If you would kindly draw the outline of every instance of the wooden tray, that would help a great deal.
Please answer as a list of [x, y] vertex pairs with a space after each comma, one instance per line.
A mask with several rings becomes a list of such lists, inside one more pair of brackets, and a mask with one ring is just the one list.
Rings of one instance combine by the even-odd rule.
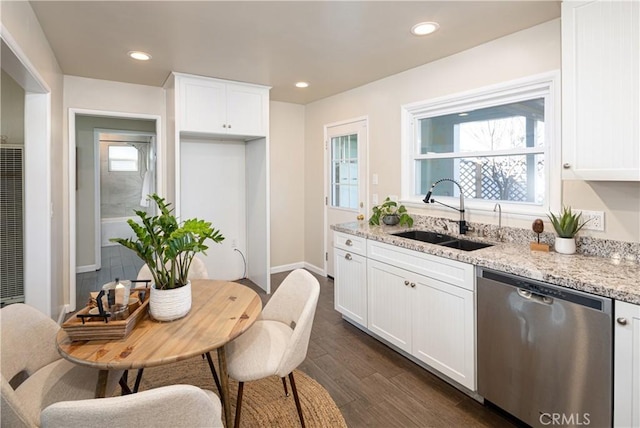
[[77, 312], [75, 316], [63, 323], [62, 327], [68, 335], [72, 341], [101, 340], [111, 340], [124, 339], [131, 332], [138, 322], [148, 315], [147, 307], [149, 302], [149, 294], [147, 291], [145, 298], [134, 312], [130, 314], [128, 318], [124, 320], [108, 320], [108, 322], [101, 318], [85, 318], [84, 325], [81, 318], [76, 315], [87, 314], [92, 309], [88, 306]]

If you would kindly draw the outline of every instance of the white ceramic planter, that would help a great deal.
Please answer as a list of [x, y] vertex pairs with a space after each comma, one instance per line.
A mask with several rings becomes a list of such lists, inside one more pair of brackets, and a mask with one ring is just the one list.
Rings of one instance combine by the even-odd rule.
[[564, 238], [556, 237], [555, 239], [554, 248], [557, 253], [566, 254], [575, 254], [576, 250], [575, 238]]
[[387, 216], [383, 216], [382, 220], [384, 224], [389, 225], [394, 225], [398, 224], [400, 220], [398, 215], [387, 215]]
[[154, 284], [151, 286], [149, 308], [150, 314], [155, 320], [162, 321], [172, 321], [183, 317], [187, 315], [191, 308], [192, 299], [191, 288], [191, 283], [189, 280], [186, 285], [182, 287], [173, 289], [163, 290], [156, 289]]

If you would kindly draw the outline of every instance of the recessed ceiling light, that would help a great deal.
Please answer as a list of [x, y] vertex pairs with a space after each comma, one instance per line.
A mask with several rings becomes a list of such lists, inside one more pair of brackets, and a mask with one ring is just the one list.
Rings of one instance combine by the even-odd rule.
[[295, 82], [295, 86], [299, 88], [306, 88], [310, 85], [309, 84], [308, 82], [301, 81], [296, 83]]
[[422, 22], [415, 25], [411, 28], [411, 33], [417, 36], [421, 36], [430, 34], [434, 32], [439, 28], [439, 24], [435, 22]]
[[132, 51], [128, 52], [128, 54], [131, 58], [142, 61], [146, 61], [151, 59], [151, 55], [147, 53], [140, 51]]

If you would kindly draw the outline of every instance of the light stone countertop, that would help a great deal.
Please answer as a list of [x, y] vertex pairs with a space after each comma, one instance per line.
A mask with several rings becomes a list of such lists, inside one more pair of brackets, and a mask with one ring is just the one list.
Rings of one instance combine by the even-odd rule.
[[[411, 229], [395, 226], [369, 226], [365, 221], [332, 225], [333, 230], [366, 238], [413, 250], [517, 275], [557, 285], [640, 305], [640, 265], [635, 260], [617, 259], [577, 254], [565, 255], [554, 252], [531, 251], [528, 244], [508, 242], [503, 243], [485, 238], [459, 236], [464, 239], [491, 243], [495, 246], [472, 251], [464, 251], [394, 236], [390, 234]], [[435, 231], [458, 237], [456, 233]], [[411, 230], [422, 229], [414, 226]]]

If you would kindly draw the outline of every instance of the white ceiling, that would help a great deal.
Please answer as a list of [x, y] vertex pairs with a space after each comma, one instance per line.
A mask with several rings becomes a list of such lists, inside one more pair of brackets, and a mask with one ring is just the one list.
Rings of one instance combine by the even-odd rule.
[[[64, 74], [131, 83], [161, 86], [171, 71], [175, 71], [273, 86], [270, 99], [305, 104], [447, 56], [500, 37], [560, 17], [560, 1], [220, 1], [35, 1], [31, 3]], [[435, 34], [418, 38], [408, 33], [411, 26], [419, 21], [437, 21], [441, 27]], [[154, 56], [150, 62], [137, 62], [125, 56], [132, 50], [143, 50]], [[308, 80], [311, 86], [305, 89], [294, 88], [294, 82]]]

